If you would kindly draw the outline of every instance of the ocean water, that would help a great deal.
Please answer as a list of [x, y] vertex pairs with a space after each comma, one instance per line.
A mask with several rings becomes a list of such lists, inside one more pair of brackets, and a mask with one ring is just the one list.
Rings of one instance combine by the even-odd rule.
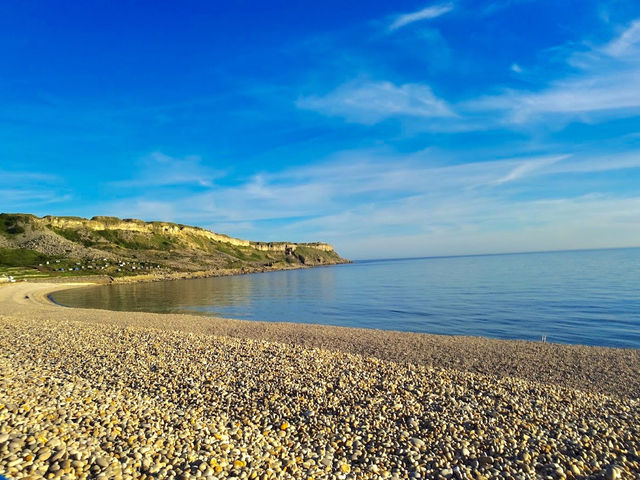
[[346, 265], [228, 277], [92, 287], [56, 292], [51, 298], [61, 305], [129, 311], [183, 312], [252, 320], [310, 323], [453, 335], [468, 335], [507, 339], [541, 340], [544, 335], [548, 342], [640, 348], [640, 249], [626, 249], [367, 261]]

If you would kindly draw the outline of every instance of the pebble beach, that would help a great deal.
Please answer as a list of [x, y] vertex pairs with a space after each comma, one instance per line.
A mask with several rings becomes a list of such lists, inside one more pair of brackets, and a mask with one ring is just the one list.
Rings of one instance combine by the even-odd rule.
[[159, 478], [252, 479], [593, 479], [640, 478], [640, 352], [631, 350], [413, 334], [291, 324], [274, 324], [185, 316], [72, 309], [51, 305], [45, 294], [60, 285], [20, 284], [0, 287], [0, 473], [10, 478], [115, 479]]

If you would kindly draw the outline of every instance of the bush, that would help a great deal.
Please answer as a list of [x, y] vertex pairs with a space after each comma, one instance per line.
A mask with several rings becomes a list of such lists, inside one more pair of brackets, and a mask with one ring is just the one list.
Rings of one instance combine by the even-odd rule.
[[20, 234], [25, 232], [24, 226], [20, 223], [25, 220], [19, 215], [1, 214], [0, 217], [0, 233], [3, 233], [11, 235], [15, 235]]

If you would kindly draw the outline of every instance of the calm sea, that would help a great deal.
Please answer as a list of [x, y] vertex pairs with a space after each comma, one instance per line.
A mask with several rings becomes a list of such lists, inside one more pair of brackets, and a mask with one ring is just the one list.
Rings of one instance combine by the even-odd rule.
[[130, 311], [183, 312], [252, 320], [296, 322], [443, 334], [484, 336], [505, 339], [540, 340], [543, 335], [550, 342], [640, 348], [640, 248], [628, 249], [391, 260], [362, 261], [347, 265], [229, 277], [94, 287], [56, 292], [51, 298], [61, 305]]

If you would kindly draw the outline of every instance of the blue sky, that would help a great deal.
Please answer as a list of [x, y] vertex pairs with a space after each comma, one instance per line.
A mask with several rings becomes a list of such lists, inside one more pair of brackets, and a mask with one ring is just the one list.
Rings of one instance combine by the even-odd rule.
[[77, 2], [47, 1], [3, 2], [0, 12], [0, 210], [62, 215], [111, 215], [194, 224], [239, 237], [258, 240], [328, 241], [350, 259], [629, 246], [640, 246], [640, 3], [633, 1], [446, 1], [438, 2], [162, 2]]

